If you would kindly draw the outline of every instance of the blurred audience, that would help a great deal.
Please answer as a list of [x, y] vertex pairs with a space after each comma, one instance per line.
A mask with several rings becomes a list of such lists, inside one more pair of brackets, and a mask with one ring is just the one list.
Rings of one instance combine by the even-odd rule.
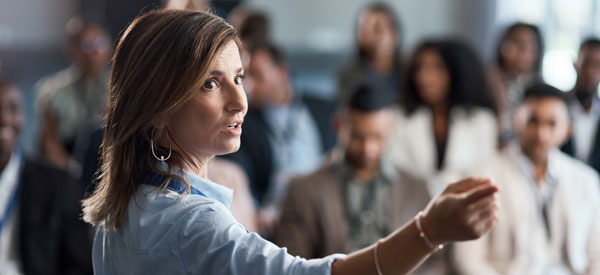
[[39, 81], [37, 94], [41, 117], [41, 129], [40, 148], [42, 157], [58, 167], [67, 168], [76, 172], [79, 168], [78, 163], [73, 160], [72, 155], [77, 137], [95, 121], [98, 126], [105, 109], [108, 80], [108, 66], [112, 51], [112, 42], [106, 31], [97, 23], [85, 20], [79, 16], [68, 21], [66, 30], [68, 35], [67, 48], [68, 55], [73, 63], [70, 67], [43, 79]]
[[199, 10], [203, 10], [209, 7], [211, 1], [209, 0], [163, 0], [162, 2], [162, 6], [167, 9], [182, 9]]
[[[393, 9], [383, 2], [372, 2], [359, 13], [356, 24], [356, 53], [337, 74], [337, 99], [328, 101], [295, 88], [286, 58], [271, 40], [268, 14], [236, 1], [219, 2], [230, 10], [228, 19], [246, 45], [240, 49], [246, 77], [244, 85], [249, 101], [239, 152], [211, 160], [207, 177], [235, 191], [230, 211], [247, 230], [272, 239], [291, 253], [308, 259], [363, 249], [408, 221], [449, 183], [470, 174], [491, 178], [500, 188], [500, 210], [496, 226], [482, 239], [446, 247], [432, 256], [415, 274], [600, 274], [600, 116], [600, 40], [592, 37], [582, 42], [574, 66], [578, 75], [574, 88], [567, 94], [542, 82], [541, 67], [543, 52], [542, 34], [537, 26], [520, 22], [508, 26], [499, 39], [495, 62], [487, 71], [476, 52], [466, 43], [450, 39], [432, 39], [417, 46], [406, 68], [401, 54], [402, 26]], [[103, 136], [102, 117], [105, 112], [110, 59], [114, 50], [111, 36], [100, 23], [77, 16], [66, 23], [66, 52], [72, 64], [66, 69], [40, 79], [36, 85], [36, 101], [40, 117], [39, 158], [26, 157], [17, 143], [24, 124], [22, 93], [10, 80], [0, 77], [0, 274], [92, 274], [90, 228], [79, 219], [81, 197], [95, 188]], [[156, 0], [142, 10], [157, 8], [203, 10], [211, 8], [221, 15], [228, 14], [211, 0]], [[136, 3], [127, 7], [138, 12]], [[122, 3], [113, 1], [113, 10]]]
[[600, 274], [600, 184], [597, 173], [585, 164], [559, 151], [558, 147], [567, 139], [570, 125], [566, 100], [562, 91], [544, 84], [538, 84], [527, 89], [522, 103], [517, 111], [516, 126], [518, 140], [506, 148], [501, 154], [474, 170], [475, 175], [494, 179], [500, 190], [498, 220], [491, 232], [479, 240], [456, 244], [456, 264], [462, 274]]
[[335, 144], [335, 136], [330, 121], [336, 103], [326, 101], [295, 91], [291, 82], [289, 69], [281, 52], [274, 45], [262, 44], [251, 49], [251, 59], [246, 72], [254, 84], [249, 96], [249, 109], [244, 121], [244, 129], [241, 140], [241, 147], [238, 152], [225, 156], [243, 167], [248, 176], [252, 193], [263, 211], [264, 222], [262, 226], [267, 232], [276, 216], [277, 205], [285, 194], [286, 184], [292, 176], [309, 173], [318, 167], [323, 154]]
[[383, 93], [395, 100], [398, 95], [398, 91], [402, 69], [399, 47], [399, 39], [401, 32], [400, 23], [392, 8], [383, 3], [373, 3], [368, 6], [359, 14], [356, 32], [358, 47], [356, 56], [352, 62], [344, 67], [340, 72], [338, 79], [338, 100], [344, 105], [348, 99], [349, 93], [357, 84], [366, 83], [371, 87], [375, 87], [378, 92]]
[[240, 37], [244, 42], [247, 48], [253, 48], [267, 42], [271, 41], [269, 34], [270, 32], [270, 21], [264, 13], [246, 8], [242, 7], [236, 8], [230, 15], [231, 24], [237, 24], [236, 28]]
[[445, 183], [455, 181], [474, 164], [493, 155], [496, 149], [497, 126], [493, 106], [483, 65], [473, 50], [463, 43], [449, 40], [425, 42], [418, 47], [408, 68], [405, 99], [400, 107], [396, 132], [390, 144], [394, 161], [397, 165], [428, 179], [428, 184], [432, 195], [441, 192], [445, 187]]
[[[271, 40], [269, 35], [270, 31], [270, 23], [268, 17], [263, 12], [255, 10], [245, 5], [240, 5], [233, 9], [228, 18], [229, 21], [236, 29], [245, 46], [240, 49], [242, 61], [244, 68], [248, 68], [250, 61], [250, 54], [249, 50], [264, 44], [269, 44]], [[251, 98], [254, 87], [254, 80], [250, 77], [246, 77], [243, 83], [248, 98]]]
[[53, 168], [25, 156], [18, 146], [19, 136], [24, 123], [22, 97], [17, 87], [8, 80], [0, 78], [0, 215], [0, 274], [92, 274], [90, 228], [78, 218], [81, 212], [79, 204], [81, 192], [78, 184], [64, 171]]
[[562, 148], [564, 152], [588, 164], [598, 171], [600, 171], [600, 139], [598, 123], [600, 122], [600, 101], [598, 97], [598, 88], [600, 81], [600, 41], [596, 38], [591, 38], [582, 42], [577, 59], [574, 65], [577, 72], [576, 85], [569, 94], [569, 106], [572, 119], [572, 134], [571, 138]]
[[496, 62], [490, 71], [490, 78], [492, 85], [497, 108], [500, 128], [500, 145], [503, 146], [511, 142], [515, 135], [513, 128], [513, 118], [515, 110], [520, 103], [523, 96], [524, 89], [530, 85], [542, 80], [541, 71], [541, 67], [543, 52], [542, 36], [538, 27], [533, 25], [519, 22], [511, 25], [505, 30], [499, 41], [497, 51]]
[[[361, 249], [381, 238], [411, 219], [426, 205], [430, 198], [424, 183], [406, 172], [395, 168], [385, 150], [385, 146], [393, 130], [394, 113], [390, 107], [392, 101], [368, 85], [360, 85], [350, 98], [348, 107], [343, 107], [335, 121], [339, 144], [329, 156], [327, 161], [317, 171], [306, 176], [294, 179], [290, 184], [282, 209], [282, 213], [275, 232], [274, 240], [279, 246], [287, 247], [290, 254], [308, 258], [320, 257], [334, 253], [347, 253]], [[423, 270], [424, 274], [439, 273], [445, 269], [440, 257], [432, 257], [417, 273]], [[435, 272], [433, 263], [437, 264]]]

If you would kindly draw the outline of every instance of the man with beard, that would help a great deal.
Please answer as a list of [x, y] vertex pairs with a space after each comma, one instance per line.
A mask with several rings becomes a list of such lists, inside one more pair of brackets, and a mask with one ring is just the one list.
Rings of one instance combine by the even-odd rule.
[[[368, 246], [415, 216], [430, 200], [424, 181], [417, 179], [409, 174], [394, 167], [385, 147], [395, 124], [393, 110], [389, 108], [393, 101], [366, 85], [361, 85], [351, 94], [348, 106], [342, 108], [335, 119], [334, 126], [337, 132], [339, 143], [321, 167], [314, 173], [291, 181], [282, 207], [280, 219], [275, 228], [274, 241], [279, 245], [287, 248], [290, 254], [307, 258], [319, 257], [333, 253], [348, 253]], [[440, 252], [428, 260], [416, 273], [432, 268], [432, 263], [437, 263], [439, 268], [443, 269]]]

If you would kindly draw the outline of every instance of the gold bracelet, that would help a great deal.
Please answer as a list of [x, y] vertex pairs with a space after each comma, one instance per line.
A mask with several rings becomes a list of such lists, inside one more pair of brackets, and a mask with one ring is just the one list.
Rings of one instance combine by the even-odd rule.
[[443, 249], [444, 245], [442, 244], [438, 245], [437, 248], [434, 246], [424, 232], [424, 231], [421, 225], [421, 219], [424, 215], [422, 211], [421, 211], [416, 215], [415, 219], [416, 221], [416, 225], [419, 232], [419, 236], [423, 239], [427, 246], [431, 249], [436, 249], [435, 251], [442, 249]]
[[374, 261], [377, 273], [377, 275], [383, 275], [383, 274], [380, 268], [378, 260], [378, 246], [380, 241], [377, 241], [374, 248]]

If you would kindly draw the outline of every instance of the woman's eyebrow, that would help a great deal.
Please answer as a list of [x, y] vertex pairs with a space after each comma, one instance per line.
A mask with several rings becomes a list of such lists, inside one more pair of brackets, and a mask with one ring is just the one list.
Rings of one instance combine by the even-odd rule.
[[[225, 74], [221, 71], [217, 70], [213, 71], [212, 72], [211, 70], [210, 75], [215, 75], [220, 76]], [[236, 70], [236, 73], [239, 73], [244, 71], [244, 69], [245, 68], [241, 67]]]

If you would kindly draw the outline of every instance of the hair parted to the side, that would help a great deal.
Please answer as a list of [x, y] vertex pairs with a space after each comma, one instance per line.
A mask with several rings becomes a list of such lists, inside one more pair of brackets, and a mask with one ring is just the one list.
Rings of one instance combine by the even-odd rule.
[[[169, 137], [164, 123], [200, 89], [203, 81], [207, 78], [218, 55], [229, 42], [233, 41], [241, 48], [241, 43], [234, 28], [221, 18], [209, 12], [200, 12], [180, 10], [161, 10], [147, 13], [135, 19], [124, 33], [117, 46], [113, 59], [102, 149], [102, 158], [103, 164], [99, 171], [99, 179], [97, 188], [91, 196], [83, 201], [84, 220], [94, 225], [104, 222], [105, 229], [111, 230], [119, 228], [122, 224], [130, 201], [139, 185], [143, 183], [152, 171], [162, 174], [171, 179], [180, 179], [171, 171], [159, 171], [156, 167], [156, 159], [152, 156], [150, 144], [152, 138]], [[169, 169], [185, 167], [187, 157], [185, 152], [174, 152], [168, 162]], [[159, 152], [167, 152], [169, 148], [159, 148]]]

